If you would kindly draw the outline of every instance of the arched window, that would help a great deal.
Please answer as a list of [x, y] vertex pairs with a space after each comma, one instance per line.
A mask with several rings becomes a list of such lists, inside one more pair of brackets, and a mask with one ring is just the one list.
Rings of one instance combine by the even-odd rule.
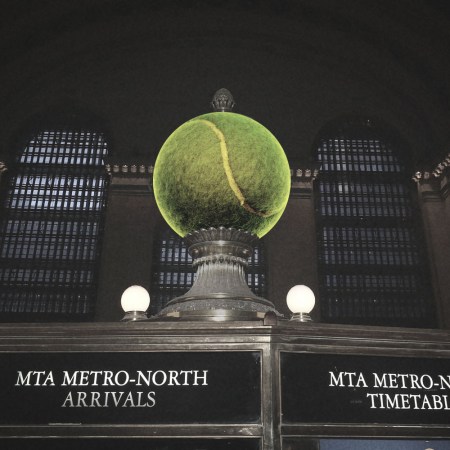
[[14, 321], [19, 320], [86, 320], [92, 318], [95, 304], [99, 261], [106, 195], [107, 180], [103, 162], [107, 154], [107, 144], [101, 133], [84, 129], [56, 128], [43, 130], [33, 134], [11, 171], [6, 195], [2, 207], [2, 219], [0, 233], [0, 320]]
[[316, 156], [321, 168], [316, 188], [316, 215], [317, 219], [321, 315], [324, 322], [430, 327], [434, 324], [433, 299], [420, 218], [410, 173], [405, 167], [401, 144], [370, 120], [348, 121], [328, 128], [320, 135]]
[[[151, 289], [151, 315], [157, 314], [171, 300], [186, 293], [194, 283], [195, 271], [192, 267], [192, 259], [182, 238], [180, 237], [167, 226], [163, 226], [156, 234], [154, 246], [153, 265]], [[257, 295], [263, 297], [266, 295], [266, 273], [263, 242], [261, 240], [255, 249], [246, 272], [247, 276], [247, 283], [251, 290]]]

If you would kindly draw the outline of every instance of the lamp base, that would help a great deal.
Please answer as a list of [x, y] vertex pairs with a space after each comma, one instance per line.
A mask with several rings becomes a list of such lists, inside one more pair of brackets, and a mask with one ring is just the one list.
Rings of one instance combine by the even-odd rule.
[[189, 253], [194, 259], [193, 266], [197, 268], [196, 279], [190, 290], [185, 294], [170, 301], [162, 311], [158, 314], [157, 318], [177, 318], [181, 320], [220, 321], [255, 320], [262, 319], [268, 311], [272, 311], [278, 316], [282, 316], [276, 310], [272, 302], [256, 295], [250, 290], [245, 280], [245, 269], [248, 265], [247, 260], [252, 253], [254, 245], [259, 238], [251, 233], [229, 228], [220, 227], [192, 232], [185, 237]]
[[309, 314], [299, 312], [301, 313], [294, 313], [291, 318], [290, 320], [292, 321], [305, 322], [311, 322], [313, 321]]
[[129, 312], [125, 312], [125, 314], [121, 321], [126, 322], [144, 321], [148, 319], [146, 312], [142, 311], [127, 311]]

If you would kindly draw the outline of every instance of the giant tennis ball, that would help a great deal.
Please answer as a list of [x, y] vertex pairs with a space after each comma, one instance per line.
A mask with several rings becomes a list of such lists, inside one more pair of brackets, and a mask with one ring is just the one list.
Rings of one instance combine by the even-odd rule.
[[163, 216], [168, 223], [179, 235], [184, 236], [188, 233], [203, 228], [224, 226], [248, 231], [262, 237], [273, 227], [281, 216], [287, 203], [290, 190], [290, 171], [287, 159], [281, 146], [275, 137], [263, 126], [249, 117], [229, 112], [214, 112], [191, 119], [175, 130], [164, 143], [157, 158], [154, 169], [153, 184], [156, 201]]

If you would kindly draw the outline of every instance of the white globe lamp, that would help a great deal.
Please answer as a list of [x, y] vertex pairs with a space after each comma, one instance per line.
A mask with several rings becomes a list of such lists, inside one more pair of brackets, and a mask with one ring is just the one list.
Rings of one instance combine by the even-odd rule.
[[308, 287], [304, 285], [296, 285], [290, 289], [286, 297], [287, 305], [290, 310], [293, 314], [291, 320], [303, 322], [308, 322], [312, 320], [309, 314], [315, 306], [315, 296], [312, 290]]
[[146, 320], [147, 318], [146, 311], [148, 310], [150, 303], [150, 296], [147, 290], [141, 286], [134, 285], [127, 288], [123, 293], [121, 297], [121, 306], [125, 313], [125, 315], [121, 321], [133, 321]]

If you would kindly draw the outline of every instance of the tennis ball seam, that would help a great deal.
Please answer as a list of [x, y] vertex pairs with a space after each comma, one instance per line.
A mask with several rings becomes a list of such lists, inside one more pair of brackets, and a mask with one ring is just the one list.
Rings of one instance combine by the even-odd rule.
[[228, 150], [225, 137], [222, 131], [213, 123], [205, 119], [195, 119], [190, 122], [200, 122], [204, 124], [210, 128], [214, 133], [218, 139], [220, 147], [223, 165], [226, 176], [230, 187], [233, 192], [237, 198], [241, 206], [246, 210], [251, 213], [265, 218], [271, 216], [275, 213], [270, 212], [268, 213], [256, 210], [249, 205], [244, 196], [240, 188], [235, 179], [230, 165], [229, 158]]

